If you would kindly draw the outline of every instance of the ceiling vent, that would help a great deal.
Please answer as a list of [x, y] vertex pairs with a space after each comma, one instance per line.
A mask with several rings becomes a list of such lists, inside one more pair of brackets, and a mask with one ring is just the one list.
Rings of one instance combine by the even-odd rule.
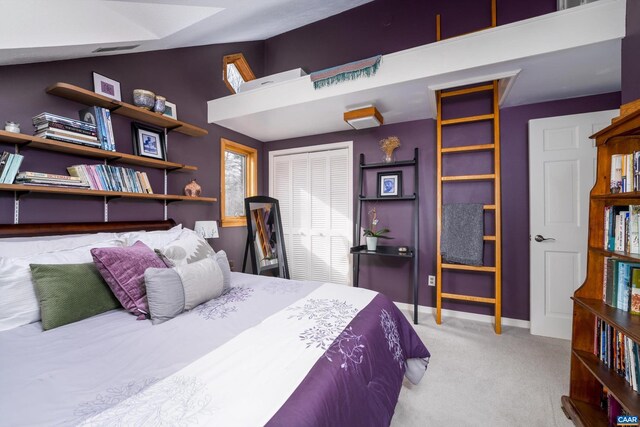
[[92, 52], [93, 53], [113, 52], [118, 51], [132, 50], [140, 46], [141, 45], [129, 45], [127, 46], [103, 47], [97, 49]]

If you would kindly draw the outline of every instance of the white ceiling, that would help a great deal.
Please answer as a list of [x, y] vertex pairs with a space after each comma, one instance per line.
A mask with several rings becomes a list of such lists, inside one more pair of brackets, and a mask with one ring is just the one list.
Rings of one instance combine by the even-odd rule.
[[114, 53], [92, 53], [98, 48], [137, 45], [141, 46], [131, 50], [114, 52], [118, 54], [222, 43], [262, 40], [331, 16], [373, 0], [116, 0], [2, 0], [3, 20], [0, 30], [0, 65], [5, 65], [107, 55]]

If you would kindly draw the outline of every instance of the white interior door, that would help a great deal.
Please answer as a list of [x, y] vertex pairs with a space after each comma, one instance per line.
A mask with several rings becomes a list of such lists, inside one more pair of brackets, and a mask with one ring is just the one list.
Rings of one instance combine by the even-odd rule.
[[285, 244], [292, 279], [301, 280], [310, 280], [343, 284], [351, 284], [349, 249], [351, 245], [352, 213], [352, 157], [351, 144], [340, 143], [301, 149], [281, 150], [270, 153], [270, 195], [280, 200]]
[[530, 321], [532, 334], [567, 339], [571, 339], [572, 305], [570, 298], [574, 291], [585, 281], [587, 252], [589, 193], [595, 182], [596, 153], [595, 142], [588, 137], [610, 124], [612, 118], [618, 116], [618, 110], [606, 111], [533, 120], [529, 121], [530, 264]]

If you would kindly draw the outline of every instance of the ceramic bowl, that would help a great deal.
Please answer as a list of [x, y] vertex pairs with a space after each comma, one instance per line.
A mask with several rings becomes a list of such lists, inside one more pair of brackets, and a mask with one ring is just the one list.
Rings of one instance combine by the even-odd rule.
[[142, 89], [135, 89], [133, 92], [133, 103], [137, 106], [145, 109], [150, 110], [154, 107], [155, 101], [155, 94], [150, 91]]
[[163, 114], [165, 110], [165, 106], [166, 98], [159, 95], [155, 97], [154, 112], [158, 113]]

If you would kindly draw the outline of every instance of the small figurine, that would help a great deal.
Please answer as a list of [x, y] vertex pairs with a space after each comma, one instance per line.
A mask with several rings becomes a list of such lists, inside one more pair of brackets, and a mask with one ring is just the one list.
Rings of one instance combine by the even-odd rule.
[[184, 193], [186, 196], [195, 197], [199, 197], [201, 193], [201, 187], [196, 181], [196, 179], [192, 179], [185, 187], [184, 189]]

